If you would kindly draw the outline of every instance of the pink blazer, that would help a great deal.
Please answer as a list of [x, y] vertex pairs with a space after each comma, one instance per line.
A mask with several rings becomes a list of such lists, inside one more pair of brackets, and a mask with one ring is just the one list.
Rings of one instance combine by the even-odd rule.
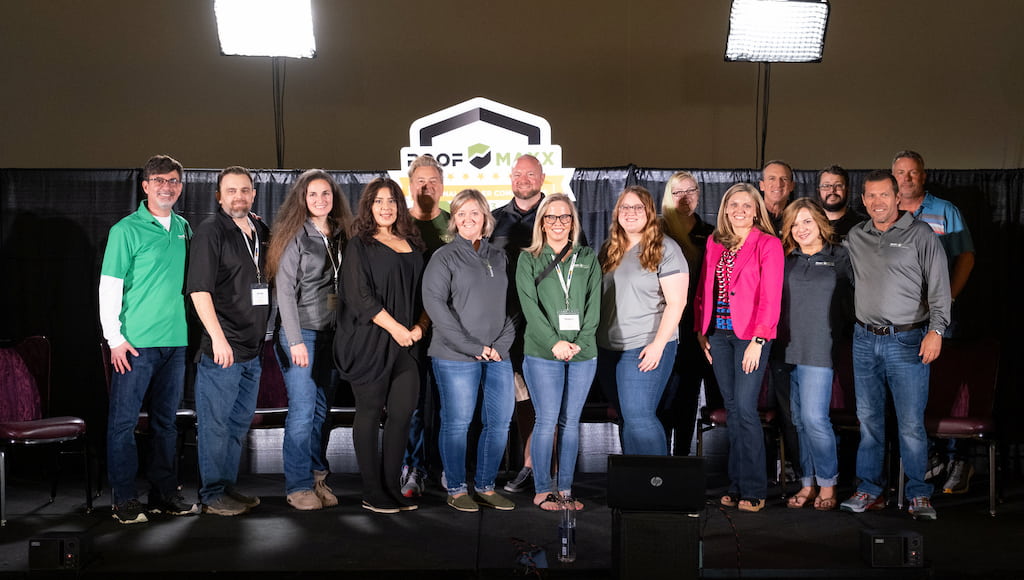
[[[756, 336], [774, 340], [780, 315], [784, 270], [784, 257], [781, 240], [753, 227], [737, 256], [732, 275], [730, 300], [731, 314], [735, 335], [742, 340], [749, 340]], [[714, 241], [713, 235], [707, 240], [705, 257], [694, 302], [695, 316], [695, 329], [698, 333], [706, 334], [714, 315], [716, 299], [715, 292], [715, 269], [725, 247]]]

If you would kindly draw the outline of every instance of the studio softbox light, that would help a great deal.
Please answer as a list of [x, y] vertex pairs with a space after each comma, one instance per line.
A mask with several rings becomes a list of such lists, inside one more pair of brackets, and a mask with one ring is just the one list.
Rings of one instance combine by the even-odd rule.
[[224, 55], [265, 56], [274, 57], [313, 58], [316, 52], [312, 17], [311, 0], [215, 0], [214, 4], [221, 50]]
[[730, 17], [730, 23], [725, 57], [725, 61], [772, 62], [821, 62], [824, 45], [824, 38], [831, 6], [827, 0], [733, 0]]

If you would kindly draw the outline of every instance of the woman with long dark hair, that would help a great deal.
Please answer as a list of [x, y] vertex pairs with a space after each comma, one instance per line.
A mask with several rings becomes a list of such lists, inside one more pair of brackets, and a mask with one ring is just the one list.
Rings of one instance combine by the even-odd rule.
[[[401, 187], [391, 179], [379, 178], [369, 183], [362, 193], [341, 268], [340, 305], [334, 347], [335, 361], [342, 377], [351, 384], [355, 396], [356, 410], [353, 427], [353, 442], [363, 482], [363, 508], [378, 513], [394, 513], [418, 508], [416, 504], [403, 497], [399, 488], [401, 468], [411, 415], [416, 406], [419, 386], [417, 350], [411, 347], [423, 337], [429, 321], [421, 306], [420, 285], [424, 264], [422, 239], [412, 222]], [[379, 446], [379, 429], [383, 418], [383, 440]]]
[[772, 341], [776, 336], [780, 312], [783, 272], [783, 255], [781, 243], [775, 235], [767, 209], [757, 189], [746, 183], [738, 183], [726, 191], [720, 206], [716, 230], [707, 243], [707, 251], [695, 300], [695, 326], [700, 344], [713, 368], [728, 414], [729, 456], [728, 460], [729, 490], [720, 500], [723, 505], [755, 513], [764, 508], [767, 491], [764, 444], [757, 403]]
[[287, 503], [298, 510], [313, 510], [337, 505], [338, 500], [326, 483], [328, 473], [322, 428], [336, 390], [337, 378], [331, 354], [336, 319], [338, 274], [351, 217], [347, 202], [335, 181], [324, 170], [314, 169], [303, 173], [292, 186], [276, 216], [267, 258], [268, 279], [272, 280], [280, 317], [276, 329], [276, 352], [288, 393], [289, 408], [285, 426], [283, 456]]
[[657, 418], [656, 412], [673, 365], [678, 344], [678, 325], [685, 307], [689, 274], [687, 263], [677, 243], [663, 233], [650, 192], [639, 186], [629, 186], [621, 193], [614, 207], [608, 237], [599, 255], [603, 275], [601, 305], [601, 319], [597, 334], [599, 376], [611, 401], [618, 406], [623, 422], [623, 451], [627, 454], [667, 455], [667, 443], [664, 430]]

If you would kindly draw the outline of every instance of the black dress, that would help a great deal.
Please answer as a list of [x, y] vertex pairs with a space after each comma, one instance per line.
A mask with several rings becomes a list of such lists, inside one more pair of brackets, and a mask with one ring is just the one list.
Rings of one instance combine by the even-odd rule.
[[[417, 321], [421, 311], [420, 285], [424, 264], [423, 254], [417, 250], [407, 253], [400, 253], [375, 240], [367, 241], [355, 236], [349, 243], [345, 251], [340, 282], [338, 321], [334, 344], [334, 357], [341, 376], [351, 384], [356, 404], [356, 412], [353, 425], [353, 442], [363, 481], [363, 507], [376, 511], [415, 507], [400, 494], [399, 481], [411, 415], [416, 406], [419, 389], [418, 346], [400, 347], [388, 332], [371, 320], [384, 309], [399, 323], [410, 329]], [[382, 445], [378, 446], [379, 428], [383, 409], [387, 409]]]

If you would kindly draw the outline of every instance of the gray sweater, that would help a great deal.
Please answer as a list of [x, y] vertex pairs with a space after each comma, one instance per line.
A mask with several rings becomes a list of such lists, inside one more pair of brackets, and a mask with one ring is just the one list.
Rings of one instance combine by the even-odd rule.
[[474, 362], [486, 345], [494, 349], [507, 361], [515, 333], [513, 319], [507, 312], [507, 258], [505, 252], [489, 244], [487, 239], [481, 240], [479, 250], [474, 250], [472, 243], [457, 234], [452, 241], [436, 251], [430, 259], [424, 272], [422, 285], [423, 305], [432, 322], [433, 332], [428, 352], [431, 357], [451, 361]]

